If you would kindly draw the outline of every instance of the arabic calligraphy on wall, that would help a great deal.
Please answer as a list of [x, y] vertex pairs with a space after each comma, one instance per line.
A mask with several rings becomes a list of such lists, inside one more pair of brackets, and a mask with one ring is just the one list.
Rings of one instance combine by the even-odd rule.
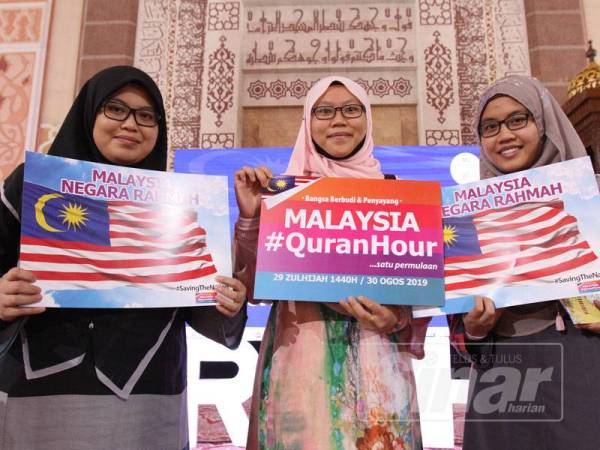
[[335, 8], [295, 7], [275, 7], [247, 8], [245, 28], [248, 38], [244, 44], [244, 61], [246, 68], [270, 67], [274, 68], [295, 67], [308, 64], [313, 66], [334, 65], [395, 66], [399, 64], [415, 65], [415, 31], [413, 25], [413, 7], [411, 3], [402, 3], [398, 6], [382, 5], [350, 5]]
[[415, 60], [413, 48], [408, 48], [409, 42], [406, 37], [389, 37], [383, 39], [368, 37], [360, 38], [336, 39], [324, 39], [314, 38], [309, 41], [290, 39], [286, 39], [282, 42], [270, 40], [266, 44], [255, 41], [252, 49], [246, 52], [247, 56], [245, 61], [248, 66], [264, 65], [301, 64], [317, 65], [322, 64], [350, 64], [361, 63], [382, 65], [386, 63], [399, 64], [413, 64]]
[[259, 9], [247, 8], [247, 16], [246, 29], [248, 33], [270, 34], [275, 33], [296, 33], [361, 31], [368, 32], [399, 32], [410, 31], [413, 27], [412, 18], [413, 14], [412, 5], [408, 4], [402, 6], [392, 7], [388, 5], [356, 6], [348, 5], [341, 8], [306, 8], [263, 8]]

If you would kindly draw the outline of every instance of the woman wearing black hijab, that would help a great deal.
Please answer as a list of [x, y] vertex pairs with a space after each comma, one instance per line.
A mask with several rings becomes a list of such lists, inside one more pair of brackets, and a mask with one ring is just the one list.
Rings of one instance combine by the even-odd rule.
[[[245, 288], [239, 281], [229, 277], [218, 278], [227, 287], [219, 288], [217, 308], [116, 310], [102, 309], [47, 309], [26, 306], [41, 299], [33, 273], [17, 268], [23, 179], [22, 164], [0, 185], [0, 359], [0, 450], [49, 448], [65, 450], [128, 449], [188, 449], [186, 390], [186, 362], [185, 321], [203, 334], [231, 348], [239, 344], [246, 317], [244, 308]], [[48, 154], [81, 160], [162, 171], [166, 170], [167, 144], [165, 113], [160, 92], [148, 75], [133, 67], [119, 66], [100, 71], [82, 87]]]

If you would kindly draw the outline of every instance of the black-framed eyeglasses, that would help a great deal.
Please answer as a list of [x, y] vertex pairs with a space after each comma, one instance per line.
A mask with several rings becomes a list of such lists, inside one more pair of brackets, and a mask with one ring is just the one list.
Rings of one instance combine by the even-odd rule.
[[505, 124], [509, 130], [514, 131], [524, 128], [528, 125], [528, 121], [531, 115], [527, 113], [514, 113], [502, 121], [494, 120], [487, 120], [482, 122], [479, 127], [480, 136], [486, 138], [496, 136], [500, 132], [502, 124]]
[[102, 105], [102, 110], [104, 115], [108, 118], [119, 121], [126, 121], [130, 115], [133, 114], [135, 122], [140, 126], [147, 127], [153, 127], [157, 125], [161, 117], [159, 113], [148, 107], [138, 108], [132, 108], [118, 100], [115, 99], [106, 101]]
[[356, 118], [360, 117], [365, 109], [363, 105], [359, 104], [349, 104], [338, 107], [328, 106], [321, 106], [313, 108], [312, 112], [317, 119], [322, 120], [329, 120], [334, 118], [338, 110], [340, 111], [343, 117], [348, 118]]

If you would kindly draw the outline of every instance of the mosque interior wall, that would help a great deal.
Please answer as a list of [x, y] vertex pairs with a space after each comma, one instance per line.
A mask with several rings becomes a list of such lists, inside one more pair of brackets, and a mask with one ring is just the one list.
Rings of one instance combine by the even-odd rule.
[[[115, 64], [134, 64], [149, 72], [161, 87], [167, 105], [171, 148], [233, 148], [254, 142], [266, 145], [292, 144], [298, 122], [284, 107], [301, 108], [306, 92], [319, 77], [334, 73], [346, 75], [361, 83], [369, 93], [376, 117], [375, 134], [379, 144], [455, 145], [476, 143], [472, 125], [478, 95], [491, 81], [508, 74], [532, 74], [541, 79], [562, 102], [569, 79], [585, 65], [585, 42], [600, 11], [600, 4], [592, 0], [426, 0], [368, 1], [348, 3], [341, 0], [316, 3], [309, 0], [294, 1], [126, 0], [115, 2], [104, 0], [49, 0], [25, 3], [11, 0], [0, 2], [3, 27], [0, 32], [0, 118], [0, 177], [5, 177], [22, 158], [25, 147], [45, 151], [82, 82], [101, 68]], [[290, 130], [268, 131], [267, 121], [258, 135], [253, 122], [264, 117], [285, 117]]]

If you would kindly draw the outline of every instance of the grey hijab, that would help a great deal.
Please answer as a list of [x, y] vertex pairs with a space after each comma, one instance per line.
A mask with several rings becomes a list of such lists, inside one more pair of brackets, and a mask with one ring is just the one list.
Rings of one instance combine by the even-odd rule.
[[[539, 158], [531, 167], [539, 167], [558, 162], [585, 156], [587, 153], [576, 131], [556, 100], [538, 79], [527, 76], [514, 75], [498, 80], [489, 86], [482, 95], [478, 106], [475, 125], [476, 132], [479, 137], [479, 125], [482, 114], [489, 101], [498, 96], [507, 96], [511, 97], [520, 103], [531, 113], [536, 124], [543, 148]], [[503, 175], [491, 162], [482, 149], [480, 157], [480, 174], [482, 179]]]
[[[509, 96], [523, 105], [532, 115], [536, 123], [542, 146], [542, 150], [539, 157], [530, 168], [539, 167], [587, 155], [585, 148], [574, 128], [556, 100], [544, 86], [534, 77], [513, 75], [499, 80], [489, 86], [481, 96], [477, 112], [475, 126], [479, 139], [479, 125], [483, 111], [489, 102], [494, 98], [500, 96]], [[554, 324], [558, 306], [553, 302], [554, 301], [529, 304], [507, 308], [494, 328], [496, 334], [509, 337], [529, 335], [542, 331]], [[480, 156], [480, 175], [482, 180], [505, 174], [495, 167], [482, 149]]]

